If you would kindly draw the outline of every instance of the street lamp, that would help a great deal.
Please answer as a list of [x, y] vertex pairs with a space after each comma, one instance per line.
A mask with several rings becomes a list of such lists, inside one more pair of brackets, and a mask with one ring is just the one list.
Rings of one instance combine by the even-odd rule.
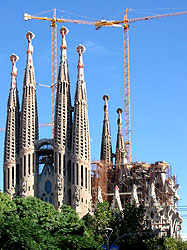
[[108, 244], [108, 250], [110, 249], [110, 241], [109, 243], [111, 235], [113, 231], [113, 229], [111, 228], [105, 228], [104, 230], [106, 238], [107, 238]]

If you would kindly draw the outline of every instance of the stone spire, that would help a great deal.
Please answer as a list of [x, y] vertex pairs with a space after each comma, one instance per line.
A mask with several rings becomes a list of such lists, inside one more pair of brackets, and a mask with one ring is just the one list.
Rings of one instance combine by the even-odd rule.
[[74, 114], [72, 136], [72, 162], [73, 160], [72, 167], [72, 194], [73, 202], [72, 206], [81, 216], [87, 213], [91, 206], [91, 177], [90, 154], [90, 143], [89, 130], [88, 117], [87, 104], [86, 85], [84, 79], [84, 66], [83, 61], [82, 54], [85, 50], [84, 46], [80, 45], [76, 48], [79, 55], [78, 66], [78, 75], [75, 94], [74, 103]]
[[[62, 202], [70, 205], [70, 194], [68, 194], [69, 187], [71, 179], [70, 174], [71, 163], [70, 158], [72, 127], [72, 112], [70, 92], [70, 84], [68, 67], [67, 58], [67, 46], [65, 36], [69, 32], [67, 28], [63, 27], [60, 29], [60, 33], [62, 36], [61, 53], [59, 66], [57, 86], [56, 99], [55, 108], [54, 131], [54, 141], [55, 157], [54, 186], [55, 191], [54, 196], [54, 204], [57, 209], [62, 205]], [[67, 188], [64, 193], [64, 187], [65, 183]]]
[[17, 62], [19, 58], [17, 55], [13, 54], [10, 57], [10, 61], [12, 62], [11, 83], [7, 107], [7, 114], [6, 127], [5, 134], [4, 157], [4, 191], [10, 194], [11, 196], [15, 194], [16, 190], [16, 185], [19, 185], [19, 169], [20, 168], [16, 169], [16, 164], [19, 151], [19, 124], [20, 120], [19, 111], [19, 101], [16, 81], [17, 75], [16, 60]]
[[88, 118], [87, 103], [86, 84], [84, 80], [84, 66], [83, 61], [82, 54], [85, 50], [85, 47], [81, 45], [77, 46], [77, 51], [79, 55], [78, 68], [78, 77], [76, 87], [74, 102], [74, 113], [73, 128], [73, 132], [72, 137], [73, 135], [72, 146], [72, 153], [82, 159], [88, 162], [90, 162], [90, 144], [89, 131]]
[[123, 110], [120, 108], [118, 108], [116, 112], [118, 113], [118, 121], [117, 119], [118, 129], [117, 137], [116, 148], [116, 163], [120, 164], [124, 164], [127, 163], [125, 147], [124, 146], [123, 136], [122, 123], [122, 114]]
[[137, 207], [139, 204], [139, 200], [137, 191], [137, 187], [136, 184], [133, 184], [133, 186], [131, 196], [131, 201], [130, 199], [131, 204], [134, 204], [134, 202]]
[[112, 161], [112, 152], [111, 139], [111, 135], [109, 122], [108, 111], [108, 102], [109, 98], [106, 94], [105, 96], [104, 94], [103, 99], [105, 101], [104, 110], [104, 118], [103, 123], [102, 138], [101, 149], [100, 160], [105, 162], [106, 163], [111, 163]]
[[119, 189], [117, 185], [116, 185], [114, 190], [114, 194], [111, 206], [112, 209], [115, 209], [116, 208], [116, 204], [119, 210], [120, 211], [124, 210], [122, 208], [122, 206], [120, 198]]
[[65, 36], [69, 32], [67, 28], [63, 27], [60, 30], [60, 34], [62, 35], [61, 54], [59, 66], [58, 76], [57, 87], [56, 99], [55, 108], [54, 136], [55, 146], [58, 147], [63, 147], [70, 150], [71, 146], [71, 138], [72, 118], [72, 114], [71, 116], [72, 110], [71, 104], [70, 89], [70, 84], [68, 67], [67, 58], [67, 47], [66, 43]]
[[25, 196], [29, 195], [34, 196], [37, 191], [37, 175], [34, 151], [35, 153], [35, 143], [38, 138], [38, 117], [37, 108], [36, 93], [35, 72], [34, 74], [33, 60], [32, 56], [33, 52], [32, 39], [34, 38], [34, 34], [31, 32], [26, 33], [26, 39], [28, 40], [27, 59], [27, 63], [26, 65], [23, 86], [22, 106], [21, 113], [20, 139], [20, 172], [21, 178], [20, 193], [21, 196]]

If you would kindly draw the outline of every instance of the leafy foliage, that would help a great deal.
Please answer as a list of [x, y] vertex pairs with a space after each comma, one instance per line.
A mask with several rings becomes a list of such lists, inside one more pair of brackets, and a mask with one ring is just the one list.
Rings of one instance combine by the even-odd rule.
[[[117, 239], [115, 245], [119, 245], [122, 250], [134, 249], [132, 250], [141, 249], [150, 250], [154, 249], [167, 250], [183, 250], [187, 249], [187, 242], [185, 242], [171, 238], [160, 238], [156, 237], [151, 234], [144, 234], [144, 232], [151, 231], [144, 217], [144, 207], [142, 206], [137, 207], [132, 204], [127, 204], [122, 212], [111, 210], [107, 202], [100, 203], [93, 215], [87, 214], [83, 219], [79, 219], [77, 214], [70, 206], [64, 205], [61, 208], [61, 212], [57, 211], [54, 206], [50, 204], [33, 197], [11, 199], [6, 194], [0, 193], [0, 249], [5, 250], [19, 249], [38, 250], [46, 250], [44, 249], [57, 250], [63, 249], [70, 250], [79, 250], [83, 249], [87, 250], [102, 249], [100, 245], [107, 245], [107, 241], [104, 229], [108, 227], [113, 229], [110, 239], [110, 245]], [[129, 235], [126, 237], [120, 237], [131, 233], [142, 233], [139, 235]]]
[[181, 240], [181, 239], [168, 238], [162, 237], [163, 238], [158, 238], [154, 237], [156, 238], [152, 238], [146, 241], [146, 249], [151, 250], [155, 249], [162, 250], [186, 250], [187, 248], [187, 242]]
[[92, 216], [89, 214], [85, 215], [83, 218], [83, 219], [85, 222], [85, 224], [89, 231], [90, 236], [92, 236], [95, 240], [97, 242], [101, 245], [103, 245], [107, 243], [105, 234], [104, 230], [106, 227], [110, 227], [111, 222], [113, 219], [114, 218], [113, 213], [109, 206], [109, 203], [105, 201], [103, 203], [99, 203], [98, 206], [98, 207], [93, 216]]
[[164, 242], [164, 248], [162, 249], [166, 250], [164, 249], [169, 250], [186, 250], [187, 248], [187, 242], [183, 242], [183, 241], [179, 239], [180, 240], [177, 240], [173, 238], [166, 238]]
[[92, 238], [88, 236], [83, 220], [80, 220], [76, 212], [69, 206], [62, 206], [60, 213], [50, 204], [33, 197], [21, 198], [17, 198], [11, 201], [7, 195], [0, 193], [0, 249], [30, 249], [28, 250], [45, 249], [97, 249], [98, 245]]
[[[111, 210], [108, 203], [104, 202], [105, 203], [98, 203], [98, 207], [93, 216], [87, 215], [84, 217], [85, 223], [89, 230], [92, 237], [101, 245], [107, 245], [107, 238], [105, 234], [105, 228], [112, 228], [113, 232], [110, 238], [110, 244], [120, 237], [126, 234], [145, 232], [150, 231], [147, 223], [144, 217], [145, 210], [143, 206], [136, 207], [135, 205], [131, 204], [126, 205], [123, 211], [119, 212], [118, 210], [114, 211]], [[144, 234], [140, 236], [138, 235], [134, 236], [132, 235], [127, 237], [121, 238], [115, 243], [120, 246], [121, 250], [125, 245], [125, 249], [134, 249], [139, 248], [146, 249], [145, 246], [144, 240], [152, 236]]]
[[[143, 206], [136, 207], [134, 204], [126, 204], [124, 210], [120, 212], [118, 210], [114, 211], [111, 210], [108, 203], [104, 202], [105, 203], [99, 203], [98, 207], [93, 216], [89, 214], [83, 217], [83, 219], [88, 229], [90, 235], [101, 245], [107, 245], [107, 241], [104, 229], [108, 227], [113, 229], [110, 239], [110, 246], [114, 243], [120, 247], [120, 249], [131, 250], [140, 250], [138, 249], [151, 250], [157, 249], [164, 250], [187, 250], [187, 242], [183, 242], [182, 240], [178, 240], [171, 238], [160, 237], [156, 237], [152, 232], [147, 221], [145, 219], [145, 210]], [[136, 235], [132, 235], [136, 233]]]

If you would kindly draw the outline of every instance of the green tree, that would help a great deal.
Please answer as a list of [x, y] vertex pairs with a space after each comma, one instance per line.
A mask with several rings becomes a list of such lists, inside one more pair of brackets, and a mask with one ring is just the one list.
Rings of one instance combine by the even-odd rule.
[[145, 239], [152, 237], [150, 234], [145, 234], [145, 232], [150, 232], [151, 234], [151, 229], [150, 229], [146, 220], [145, 219], [145, 210], [144, 206], [140, 205], [141, 206], [137, 207], [133, 204], [128, 203], [125, 207], [121, 212], [116, 212], [115, 215], [115, 219], [113, 220], [111, 224], [111, 228], [113, 228], [113, 233], [110, 240], [114, 240], [126, 234], [142, 233], [144, 234], [131, 235], [120, 238], [121, 239], [115, 243], [122, 247], [122, 246], [126, 245], [126, 249], [138, 249], [142, 246], [142, 249], [146, 249], [144, 243]]
[[[136, 207], [135, 204], [126, 204], [125, 208], [121, 212], [117, 210], [111, 211], [110, 207], [108, 202], [98, 203], [97, 209], [93, 215], [88, 214], [83, 217], [89, 235], [95, 239], [100, 245], [107, 245], [107, 240], [104, 231], [104, 229], [108, 227], [113, 229], [113, 232], [110, 238], [110, 245], [115, 241], [117, 242], [114, 244], [120, 246], [120, 249], [131, 250], [137, 250], [141, 249], [148, 250], [187, 250], [187, 243], [179, 239], [177, 240], [172, 238], [160, 237], [154, 234], [150, 228], [148, 223], [145, 218], [145, 208], [142, 206]], [[125, 235], [128, 237], [121, 237]], [[136, 233], [136, 235], [132, 234]]]
[[178, 239], [170, 238], [165, 238], [164, 243], [164, 250], [186, 250], [187, 248], [187, 242], [185, 242], [180, 239], [176, 240]]
[[87, 232], [83, 220], [79, 219], [77, 213], [68, 206], [62, 205], [61, 212], [57, 211], [54, 206], [50, 204], [33, 197], [19, 198], [12, 200], [5, 194], [0, 193], [0, 249], [27, 249], [31, 250], [42, 249], [88, 249], [98, 249], [98, 245]]
[[[110, 238], [110, 244], [120, 237], [125, 234], [138, 233], [147, 231], [151, 231], [148, 226], [147, 222], [144, 217], [145, 217], [145, 210], [143, 206], [136, 207], [134, 204], [127, 204], [123, 211], [111, 210], [108, 202], [102, 202], [104, 203], [99, 203], [96, 211], [93, 216], [88, 214], [83, 218], [91, 236], [101, 245], [107, 244], [107, 240], [106, 238], [104, 229], [108, 227], [113, 229], [113, 232]], [[115, 243], [121, 247], [122, 250], [125, 245], [125, 249], [134, 249], [142, 247], [146, 247], [144, 241], [146, 239], [152, 236], [143, 234], [141, 235], [132, 236], [124, 237]]]
[[158, 249], [159, 250], [187, 250], [187, 242], [180, 240], [182, 239], [178, 239], [163, 237], [155, 237], [145, 241], [146, 245], [146, 246], [148, 250]]
[[107, 227], [110, 227], [111, 223], [114, 218], [114, 214], [112, 210], [111, 210], [108, 202], [104, 201], [103, 203], [98, 203], [98, 206], [94, 213], [93, 217], [89, 214], [85, 215], [83, 218], [83, 219], [88, 230], [89, 235], [94, 238], [96, 242], [97, 242], [101, 245], [103, 245], [107, 244], [107, 242], [104, 229]]

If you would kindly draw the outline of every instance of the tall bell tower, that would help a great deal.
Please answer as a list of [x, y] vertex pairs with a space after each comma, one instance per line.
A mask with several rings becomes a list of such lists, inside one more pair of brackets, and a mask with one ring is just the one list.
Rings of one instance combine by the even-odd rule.
[[71, 149], [72, 127], [72, 112], [70, 92], [70, 83], [68, 67], [67, 58], [67, 46], [65, 37], [69, 32], [67, 28], [63, 27], [60, 30], [60, 34], [62, 35], [61, 54], [59, 66], [57, 86], [56, 99], [55, 108], [54, 131], [54, 204], [56, 208], [60, 208], [62, 204], [67, 204], [71, 205], [70, 183], [71, 180], [70, 175], [71, 166], [70, 153]]
[[72, 171], [71, 175], [72, 181], [72, 202], [73, 200], [72, 206], [79, 215], [82, 216], [87, 213], [91, 206], [91, 173], [90, 150], [89, 123], [88, 118], [87, 101], [86, 84], [84, 78], [84, 70], [83, 57], [82, 55], [85, 50], [85, 46], [80, 45], [76, 48], [79, 56], [78, 65], [78, 75], [77, 79], [75, 95], [74, 100], [74, 116], [73, 120], [72, 141]]
[[102, 138], [101, 149], [100, 160], [104, 162], [105, 163], [111, 164], [112, 162], [112, 152], [111, 135], [110, 126], [109, 122], [108, 109], [108, 102], [109, 98], [106, 94], [105, 96], [104, 94], [103, 99], [105, 101], [104, 108], [104, 118], [103, 123]]
[[10, 60], [12, 64], [11, 80], [11, 84], [10, 88], [8, 101], [7, 108], [7, 116], [5, 133], [4, 156], [4, 192], [6, 192], [11, 195], [11, 197], [16, 194], [17, 190], [16, 189], [16, 185], [19, 185], [19, 165], [18, 161], [19, 147], [19, 131], [20, 123], [19, 106], [19, 102], [17, 86], [17, 80], [16, 82], [17, 75], [16, 60], [17, 62], [19, 58], [17, 55], [13, 54], [10, 56]]
[[36, 169], [35, 152], [35, 143], [38, 138], [38, 114], [37, 109], [36, 90], [36, 86], [34, 69], [33, 64], [33, 52], [32, 39], [36, 36], [31, 32], [27, 32], [26, 37], [28, 42], [27, 57], [27, 63], [26, 65], [23, 86], [23, 92], [22, 101], [20, 131], [20, 152], [19, 156], [20, 178], [20, 186], [19, 188], [21, 196], [37, 196], [37, 192], [38, 184], [37, 186], [38, 178], [38, 170]]

